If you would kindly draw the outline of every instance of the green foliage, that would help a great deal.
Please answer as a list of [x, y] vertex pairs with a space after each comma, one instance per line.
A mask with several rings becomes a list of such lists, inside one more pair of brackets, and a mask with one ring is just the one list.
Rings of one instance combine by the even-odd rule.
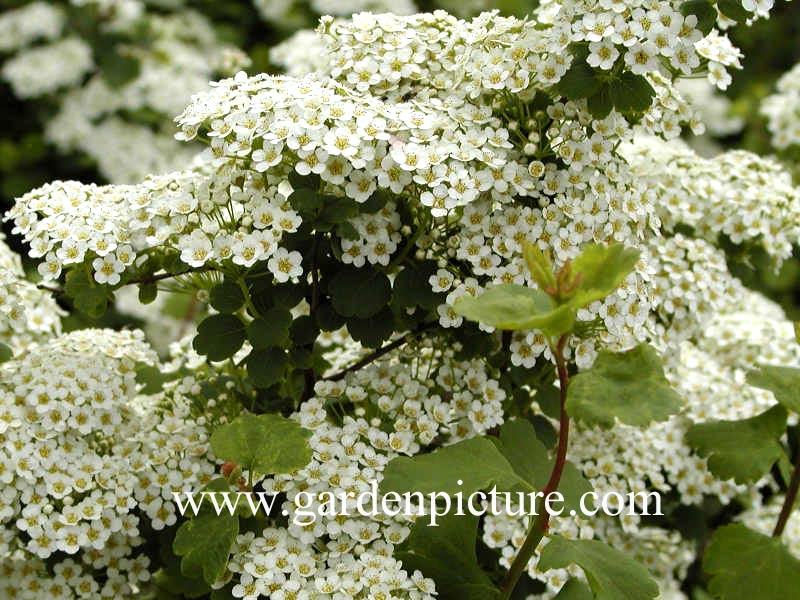
[[587, 98], [589, 108], [595, 118], [600, 119], [605, 118], [613, 108], [622, 113], [641, 113], [649, 108], [655, 95], [655, 91], [645, 77], [626, 71], [617, 76], [593, 68], [586, 63], [586, 50], [581, 50], [576, 53], [570, 68], [557, 85], [557, 92], [573, 100]]
[[596, 600], [645, 600], [659, 596], [659, 587], [652, 578], [646, 568], [623, 553], [597, 540], [570, 540], [559, 536], [549, 537], [547, 544], [542, 551], [538, 566], [541, 571], [558, 568], [563, 568], [575, 563], [583, 570]]
[[454, 307], [455, 312], [470, 320], [481, 322], [499, 329], [509, 330], [530, 329], [540, 329], [549, 335], [559, 335], [570, 330], [574, 323], [574, 310], [568, 305], [558, 306], [551, 296], [540, 290], [513, 284], [502, 284], [486, 290], [479, 297], [463, 296], [456, 301]]
[[607, 428], [613, 426], [616, 420], [629, 425], [645, 426], [654, 421], [661, 421], [678, 411], [681, 405], [681, 399], [666, 380], [660, 360], [655, 350], [647, 344], [641, 344], [633, 349], [622, 353], [601, 352], [592, 368], [573, 377], [568, 389], [567, 409], [570, 415], [587, 423]]
[[640, 113], [646, 111], [650, 106], [655, 95], [655, 91], [645, 77], [626, 71], [609, 84], [609, 98], [615, 109], [620, 112], [625, 113]]
[[138, 296], [139, 302], [145, 305], [152, 303], [156, 300], [158, 293], [158, 286], [154, 283], [141, 283], [138, 288]]
[[[546, 448], [538, 438], [534, 427], [529, 421], [517, 418], [506, 422], [500, 429], [499, 439], [493, 439], [516, 473], [536, 490], [543, 489], [549, 478], [553, 463]], [[573, 510], [580, 511], [580, 499], [586, 493], [592, 491], [592, 486], [572, 463], [567, 461], [558, 490], [564, 497], [563, 510], [568, 511]]]
[[717, 12], [712, 3], [706, 0], [690, 0], [682, 4], [680, 8], [681, 12], [684, 16], [695, 15], [698, 21], [698, 27], [702, 32], [706, 34], [711, 31], [715, 24], [717, 19]]
[[393, 292], [392, 303], [399, 308], [405, 308], [417, 306], [430, 310], [442, 303], [442, 294], [433, 292], [428, 280], [436, 271], [436, 264], [431, 261], [407, 266], [398, 272], [393, 283]]
[[355, 317], [363, 319], [374, 315], [387, 305], [391, 297], [391, 285], [387, 276], [376, 269], [364, 268], [344, 268], [337, 272], [329, 284], [329, 289], [334, 309], [340, 314], [346, 317]]
[[210, 585], [223, 576], [225, 572], [230, 553], [239, 531], [239, 517], [224, 514], [218, 515], [214, 514], [203, 514], [184, 522], [178, 530], [173, 545], [174, 552], [181, 557], [181, 573], [187, 577], [203, 580]]
[[232, 422], [215, 429], [210, 438], [211, 447], [217, 458], [223, 461], [231, 461], [264, 475], [279, 473], [288, 473], [304, 466], [312, 459], [312, 452], [307, 442], [312, 433], [295, 422], [276, 414], [265, 414], [259, 415], [243, 414]]
[[290, 311], [283, 307], [275, 307], [263, 313], [261, 317], [254, 320], [246, 326], [246, 332], [247, 338], [253, 348], [259, 350], [282, 345], [289, 339], [290, 326], [292, 325], [292, 316]]
[[12, 359], [14, 354], [12, 349], [4, 343], [0, 342], [0, 363], [6, 362]]
[[720, 13], [729, 18], [741, 23], [752, 17], [754, 14], [744, 8], [740, 0], [717, 0], [717, 6]]
[[199, 324], [196, 336], [193, 341], [193, 347], [198, 353], [207, 357], [209, 361], [220, 361], [231, 357], [240, 349], [246, 338], [244, 323], [236, 315], [219, 314], [209, 316]]
[[709, 590], [714, 597], [720, 600], [800, 600], [800, 561], [791, 554], [778, 538], [769, 537], [754, 531], [741, 524], [731, 524], [715, 531], [703, 557], [703, 569], [710, 575]]
[[[452, 495], [460, 491], [466, 494], [496, 486], [500, 490], [510, 490], [520, 485], [532, 492], [528, 483], [516, 473], [509, 462], [495, 445], [486, 438], [476, 437], [436, 450], [432, 453], [411, 457], [397, 457], [390, 461], [384, 471], [384, 477], [379, 488], [383, 494], [391, 491], [401, 493], [418, 491], [424, 494], [439, 492]], [[461, 486], [456, 482], [462, 480]]]
[[226, 280], [210, 289], [209, 302], [212, 307], [221, 313], [231, 314], [237, 311], [244, 305], [245, 299], [241, 287], [236, 283], [230, 280]]
[[755, 481], [763, 475], [785, 454], [779, 440], [786, 428], [787, 415], [783, 406], [776, 406], [763, 413], [748, 419], [733, 421], [713, 421], [692, 425], [687, 434], [688, 443], [703, 456], [708, 457], [708, 465], [711, 472], [722, 479], [734, 478], [739, 483]]
[[773, 366], [769, 365], [748, 373], [747, 381], [750, 385], [771, 391], [774, 395], [776, 400], [788, 410], [800, 413], [800, 368]]
[[64, 289], [65, 293], [72, 301], [75, 308], [82, 313], [93, 319], [98, 319], [103, 316], [108, 306], [109, 294], [106, 286], [102, 286], [94, 281], [91, 269], [84, 266], [70, 270], [67, 274]]
[[389, 308], [384, 307], [376, 314], [366, 318], [351, 318], [347, 320], [347, 329], [352, 338], [367, 347], [378, 348], [385, 340], [389, 339], [394, 331], [394, 321], [393, 314]]
[[628, 248], [621, 244], [604, 245], [598, 244], [588, 244], [572, 264], [573, 272], [581, 276], [579, 287], [572, 301], [573, 306], [577, 308], [587, 306], [597, 300], [602, 300], [616, 289], [633, 270], [640, 257], [640, 250]]
[[555, 598], [555, 600], [593, 600], [594, 597], [589, 586], [580, 580], [576, 579], [569, 579]]
[[639, 257], [639, 251], [627, 248], [620, 244], [605, 245], [593, 244], [587, 245], [572, 265], [566, 264], [555, 274], [550, 259], [529, 243], [525, 248], [525, 258], [533, 278], [542, 289], [536, 289], [514, 284], [501, 284], [488, 289], [478, 297], [464, 296], [458, 299], [454, 306], [455, 312], [470, 320], [477, 321], [504, 330], [539, 329], [549, 336], [558, 336], [570, 332], [574, 327], [577, 310], [605, 297], [615, 289], [633, 269]]
[[288, 356], [285, 350], [278, 348], [270, 348], [262, 350], [253, 350], [247, 357], [245, 362], [249, 379], [254, 386], [261, 388], [266, 388], [279, 382], [283, 379], [289, 362]]
[[499, 592], [487, 575], [479, 566], [475, 551], [478, 521], [478, 517], [468, 514], [461, 516], [451, 514], [441, 518], [437, 527], [428, 526], [424, 520], [419, 520], [414, 526], [409, 536], [397, 550], [396, 555], [408, 572], [419, 570], [426, 576], [434, 579], [437, 584], [438, 597], [444, 600], [491, 600], [497, 597]]

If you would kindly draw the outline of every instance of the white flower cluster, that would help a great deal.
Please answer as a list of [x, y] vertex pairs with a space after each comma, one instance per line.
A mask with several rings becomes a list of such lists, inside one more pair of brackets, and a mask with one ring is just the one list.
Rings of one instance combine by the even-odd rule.
[[717, 138], [721, 138], [737, 134], [745, 127], [745, 117], [733, 114], [733, 102], [727, 97], [717, 92], [710, 82], [697, 79], [682, 79], [677, 82], [677, 88], [681, 95], [687, 100], [702, 122], [708, 135]]
[[702, 334], [713, 317], [722, 310], [736, 303], [743, 291], [741, 284], [728, 272], [724, 253], [704, 240], [689, 238], [679, 233], [671, 237], [652, 240], [648, 248], [649, 260], [648, 290], [654, 300], [648, 327], [654, 340], [664, 344], [672, 351], [676, 350], [679, 342]]
[[[240, 576], [233, 593], [236, 598], [276, 597], [281, 590], [310, 595], [340, 593], [343, 598], [363, 599], [384, 597], [431, 599], [435, 584], [418, 573], [408, 574], [392, 555], [392, 549], [408, 536], [411, 524], [401, 515], [396, 518], [324, 515], [305, 527], [294, 523], [295, 495], [300, 491], [313, 495], [323, 492], [360, 494], [369, 491], [370, 480], [378, 479], [389, 460], [399, 454], [414, 454], [441, 435], [452, 442], [481, 433], [501, 423], [503, 392], [487, 372], [482, 361], [459, 362], [452, 358], [453, 350], [440, 351], [425, 342], [412, 354], [394, 353], [393, 357], [352, 374], [340, 382], [321, 381], [315, 385], [316, 396], [303, 404], [293, 418], [313, 433], [310, 443], [315, 455], [310, 463], [296, 473], [263, 480], [264, 490], [286, 493], [287, 499], [281, 508], [291, 515], [287, 529], [267, 528], [258, 535], [242, 534], [229, 568]], [[341, 426], [331, 422], [324, 405], [354, 403], [356, 417], [344, 416]], [[431, 371], [427, 381], [416, 374], [421, 365]]]
[[11, 86], [15, 94], [22, 99], [28, 99], [52, 93], [62, 88], [78, 85], [82, 80], [94, 67], [91, 48], [85, 41], [77, 37], [69, 37], [30, 49], [6, 61], [0, 73]]
[[796, 64], [790, 71], [781, 76], [776, 85], [776, 92], [763, 100], [761, 106], [761, 112], [768, 120], [767, 124], [772, 137], [772, 144], [778, 149], [782, 150], [793, 146], [800, 145], [800, 64]]
[[[215, 420], [226, 399], [223, 392], [214, 400], [204, 400], [203, 416], [197, 416], [199, 379], [194, 376], [177, 380], [155, 396], [137, 396], [136, 365], [155, 364], [155, 353], [144, 343], [142, 333], [86, 329], [67, 334], [30, 347], [24, 354], [0, 366], [0, 483], [0, 573], [6, 575], [0, 584], [0, 596], [38, 600], [45, 592], [66, 600], [89, 597], [111, 599], [135, 597], [152, 575], [149, 558], [136, 549], [145, 541], [140, 535], [142, 518], [146, 518], [150, 528], [158, 531], [177, 521], [172, 491], [199, 489], [212, 478], [216, 466], [209, 460], [206, 425]], [[40, 559], [50, 559], [52, 571], [47, 573]]]
[[277, 280], [284, 281], [299, 274], [300, 253], [286, 251], [278, 246], [284, 232], [296, 231], [301, 220], [286, 202], [286, 190], [276, 184], [264, 187], [264, 178], [256, 171], [241, 171], [224, 167], [209, 170], [205, 165], [191, 170], [149, 178], [143, 184], [126, 186], [99, 186], [74, 182], [55, 182], [22, 197], [8, 215], [16, 220], [15, 232], [23, 235], [32, 245], [31, 256], [44, 257], [47, 267], [41, 270], [45, 278], [57, 278], [63, 266], [91, 261], [97, 282], [116, 285], [125, 271], [136, 259], [138, 250], [158, 247], [180, 253], [182, 261], [193, 268], [229, 260], [246, 268], [265, 259]]
[[62, 312], [48, 292], [41, 290], [26, 280], [20, 257], [4, 242], [4, 236], [0, 235], [0, 342], [7, 345], [16, 352], [25, 350], [28, 345], [60, 332], [60, 317]]
[[37, 1], [28, 4], [16, 10], [7, 11], [0, 18], [0, 52], [9, 52], [26, 46], [38, 40], [51, 40], [57, 38], [61, 33], [64, 23], [64, 14], [59, 8], [47, 2]]
[[300, 16], [303, 12], [310, 11], [318, 15], [326, 15], [347, 16], [364, 11], [383, 12], [389, 12], [401, 15], [406, 15], [418, 12], [413, 0], [253, 0], [253, 4], [264, 21], [276, 23], [289, 29], [291, 24], [302, 23]]
[[[22, 196], [9, 214], [48, 279], [73, 265], [92, 264], [96, 282], [116, 286], [152, 252], [176, 256], [195, 270], [249, 268], [262, 261], [278, 283], [304, 276], [300, 252], [280, 246], [284, 236], [304, 225], [290, 203], [289, 177], [318, 175], [325, 203], [347, 198], [364, 204], [376, 193], [391, 196], [382, 210], [349, 220], [359, 239], [341, 237], [341, 263], [387, 265], [397, 256], [437, 262], [430, 289], [447, 297], [437, 312], [443, 329], [463, 324], [451, 307], [458, 297], [498, 283], [530, 283], [522, 256], [522, 241], [534, 241], [562, 267], [590, 242], [620, 242], [644, 251], [639, 265], [615, 293], [579, 312], [579, 321], [596, 325], [604, 347], [623, 348], [645, 339], [663, 350], [668, 375], [684, 396], [683, 414], [643, 430], [621, 425], [606, 431], [577, 426], [569, 457], [600, 492], [614, 490], [674, 492], [684, 504], [699, 504], [707, 494], [727, 503], [744, 488], [716, 479], [683, 439], [690, 421], [753, 414], [775, 402], [769, 393], [746, 387], [744, 374], [756, 361], [797, 364], [797, 351], [789, 349], [785, 317], [771, 308], [756, 322], [749, 311], [763, 305], [728, 273], [722, 252], [713, 247], [722, 233], [737, 243], [753, 240], [781, 259], [798, 240], [798, 192], [775, 163], [739, 152], [702, 160], [684, 146], [647, 137], [675, 138], [684, 124], [701, 128], [666, 72], [691, 73], [707, 59], [712, 80], [722, 87], [740, 55], [721, 34], [701, 35], [694, 17], [681, 15], [678, 2], [600, 0], [544, 3], [532, 21], [499, 17], [495, 12], [462, 22], [441, 12], [407, 17], [362, 13], [349, 22], [323, 19], [321, 30], [330, 51], [303, 77], [235, 76], [196, 96], [178, 119], [181, 140], [204, 139], [211, 148], [196, 166], [131, 185], [101, 186], [58, 181]], [[264, 480], [265, 490], [286, 493], [284, 508], [292, 516], [297, 492], [361, 492], [392, 457], [482, 434], [503, 423], [506, 392], [482, 360], [458, 361], [452, 349], [423, 339], [337, 381], [322, 380], [293, 416], [312, 433], [313, 461], [297, 473]], [[305, 527], [292, 523], [241, 535], [231, 565], [235, 597], [430, 598], [434, 584], [418, 574], [405, 572], [392, 553], [410, 532], [403, 519], [326, 516]], [[10, 383], [11, 431], [20, 436], [21, 413], [68, 424], [48, 434], [64, 435], [83, 426], [107, 436], [117, 435], [127, 410], [150, 415], [130, 439], [143, 440], [141, 450], [103, 455], [104, 460], [121, 460], [120, 487], [129, 490], [132, 471], [142, 486], [133, 494], [156, 530], [176, 521], [168, 493], [178, 485], [196, 485], [212, 469], [205, 445], [207, 420], [192, 421], [182, 401], [200, 387], [191, 377], [155, 399], [136, 398], [131, 365], [120, 359], [115, 366], [119, 422], [80, 424], [74, 417], [94, 396], [48, 390], [55, 379], [35, 370], [42, 352], [29, 354]], [[588, 65], [646, 76], [656, 95], [636, 127], [618, 110], [595, 120], [585, 100], [567, 100], [555, 89], [571, 66], [573, 43], [589, 43]], [[665, 597], [682, 598], [677, 586], [692, 558], [685, 544], [630, 517], [592, 527], [572, 520], [554, 524], [572, 537], [597, 537], [636, 551], [660, 578]], [[487, 520], [483, 541], [500, 550], [506, 565], [523, 539], [521, 520]], [[540, 331], [514, 333], [510, 346], [512, 365], [527, 367], [551, 358]], [[591, 338], [568, 350], [581, 369], [590, 367], [598, 350]], [[43, 555], [69, 543], [59, 534], [73, 529], [50, 527], [51, 543], [28, 542], [28, 550]], [[527, 571], [556, 593], [571, 570], [539, 574], [534, 560]], [[353, 345], [340, 330], [325, 340], [330, 354]], [[88, 357], [89, 364], [63, 367], [81, 374], [102, 368]], [[700, 239], [671, 233], [679, 225], [691, 226]], [[47, 479], [73, 490], [57, 469]], [[133, 539], [135, 521], [119, 516]]]
[[[215, 75], [232, 73], [248, 64], [248, 58], [236, 48], [220, 43], [210, 22], [199, 13], [184, 9], [171, 14], [147, 13], [141, 3], [114, 3], [98, 7], [97, 19], [118, 36], [147, 28], [148, 43], [102, 50], [122, 53], [138, 62], [139, 70], [132, 80], [115, 87], [99, 74], [86, 78], [95, 68], [92, 51], [86, 40], [71, 34], [62, 10], [38, 2], [0, 16], [0, 30], [14, 29], [7, 50], [21, 49], [5, 62], [2, 73], [18, 97], [28, 99], [59, 91], [59, 111], [45, 124], [46, 137], [62, 152], [81, 151], [96, 161], [98, 170], [109, 181], [123, 183], [139, 181], [148, 174], [165, 172], [187, 167], [196, 151], [172, 139], [172, 117], [183, 109], [193, 93], [203, 90]], [[37, 39], [56, 39], [63, 31], [68, 37], [26, 49], [25, 44]], [[146, 122], [136, 122], [136, 112], [146, 112]]]
[[800, 191], [794, 186], [790, 173], [776, 161], [743, 151], [729, 151], [710, 158], [702, 158], [680, 141], [665, 142], [654, 137], [643, 136], [621, 149], [639, 178], [643, 195], [659, 199], [659, 214], [666, 228], [671, 229], [678, 225], [689, 225], [696, 233], [714, 243], [722, 233], [735, 244], [750, 243], [759, 245], [780, 262], [791, 255], [792, 247], [800, 242]]

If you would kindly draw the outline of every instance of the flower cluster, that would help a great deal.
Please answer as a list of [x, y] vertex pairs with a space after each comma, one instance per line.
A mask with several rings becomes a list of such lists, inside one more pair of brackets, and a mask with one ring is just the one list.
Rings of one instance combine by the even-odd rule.
[[[713, 418], [751, 416], [776, 402], [770, 393], [747, 386], [744, 375], [755, 363], [800, 364], [784, 314], [744, 287], [728, 272], [719, 237], [759, 244], [779, 260], [798, 242], [800, 202], [787, 174], [771, 161], [736, 152], [704, 160], [675, 139], [684, 125], [703, 129], [672, 79], [704, 70], [722, 88], [740, 53], [717, 31], [702, 35], [695, 16], [682, 14], [679, 2], [543, 2], [531, 20], [500, 17], [495, 11], [464, 22], [442, 12], [404, 17], [363, 13], [346, 22], [323, 18], [314, 59], [302, 60], [300, 36], [282, 49], [285, 62], [297, 63], [289, 77], [236, 75], [195, 96], [178, 119], [180, 141], [204, 140], [210, 147], [192, 166], [125, 186], [55, 182], [21, 196], [9, 216], [48, 280], [85, 269], [105, 291], [157, 272], [185, 276], [187, 286], [207, 290], [208, 278], [245, 281], [304, 292], [289, 302], [293, 328], [302, 315], [313, 325], [321, 294], [335, 315], [318, 341], [329, 367], [285, 412], [311, 432], [312, 461], [295, 473], [264, 478], [262, 488], [286, 495], [281, 508], [293, 517], [298, 492], [362, 492], [392, 459], [490, 432], [507, 420], [509, 405], [546, 422], [542, 390], [513, 381], [516, 368], [548, 378], [553, 359], [542, 331], [529, 330], [502, 337], [466, 324], [452, 308], [457, 298], [503, 283], [535, 285], [524, 264], [523, 241], [534, 242], [564, 270], [588, 243], [621, 243], [643, 251], [638, 265], [614, 293], [577, 313], [583, 332], [566, 350], [579, 369], [590, 368], [600, 348], [624, 349], [646, 340], [662, 351], [667, 376], [683, 394], [682, 414], [643, 429], [620, 424], [604, 430], [577, 423], [568, 457], [598, 492], [659, 490], [693, 506], [710, 496], [726, 505], [745, 488], [716, 478], [685, 440], [688, 426]], [[206, 434], [243, 398], [258, 407], [259, 391], [244, 383], [249, 344], [241, 339], [230, 364], [209, 366], [183, 342], [174, 346], [173, 381], [152, 397], [137, 394], [134, 364], [156, 360], [137, 334], [103, 334], [107, 343], [86, 344], [100, 334], [89, 330], [48, 341], [3, 367], [1, 451], [8, 453], [9, 498], [1, 507], [9, 549], [48, 559], [56, 550], [81, 556], [84, 568], [129, 573], [140, 542], [134, 504], [157, 532], [178, 521], [169, 493], [202, 485], [215, 469]], [[231, 584], [234, 597], [431, 598], [434, 582], [402, 568], [393, 551], [409, 534], [411, 522], [405, 518], [324, 516], [305, 526], [277, 519], [238, 538], [228, 570], [215, 587]], [[355, 341], [361, 299], [337, 296], [337, 272], [373, 274], [393, 302], [400, 274], [413, 269], [429, 299], [429, 334], [422, 329], [359, 364], [365, 352]], [[679, 583], [695, 556], [689, 544], [632, 516], [597, 521], [556, 520], [553, 529], [571, 538], [600, 538], [637, 555], [659, 578], [664, 598], [682, 598]], [[638, 109], [611, 106], [604, 114], [571, 87], [573, 68], [634, 81], [650, 94]], [[487, 518], [480, 535], [506, 567], [524, 539], [524, 519]], [[501, 367], [473, 355], [460, 337], [470, 331], [502, 347], [509, 360]], [[526, 570], [554, 596], [577, 567], [540, 573], [533, 559]], [[248, 305], [220, 318], [246, 330], [260, 310]], [[422, 302], [385, 312], [388, 320], [417, 317]], [[23, 568], [10, 559], [2, 564], [10, 573], [38, 573], [38, 562]], [[87, 463], [83, 483], [59, 468]], [[223, 371], [225, 383], [209, 392], [203, 387]], [[361, 284], [367, 309], [375, 291]], [[112, 521], [100, 538], [94, 522]], [[264, 393], [281, 396], [284, 382]], [[303, 364], [302, 348], [289, 359]]]
[[[108, 27], [122, 39], [146, 30], [146, 39], [141, 42], [121, 42], [114, 48], [92, 49], [89, 37], [80, 37], [61, 9], [42, 3], [33, 3], [0, 16], [0, 31], [13, 30], [4, 40], [6, 50], [18, 50], [3, 66], [2, 73], [18, 97], [28, 99], [58, 92], [59, 111], [45, 124], [46, 137], [62, 152], [81, 151], [95, 161], [102, 176], [111, 181], [120, 183], [139, 181], [146, 175], [185, 167], [196, 152], [191, 148], [176, 143], [172, 138], [170, 119], [184, 107], [192, 94], [207, 87], [207, 82], [217, 74], [229, 74], [247, 65], [248, 58], [236, 48], [220, 43], [209, 21], [199, 13], [185, 10], [171, 14], [148, 13], [137, 3], [130, 7], [122, 3], [85, 9], [98, 27]], [[116, 53], [133, 64], [95, 64], [95, 58], [109, 52]], [[44, 45], [26, 47], [37, 40], [54, 40]], [[132, 69], [130, 76], [119, 75], [125, 69]]]
[[60, 318], [62, 311], [50, 295], [25, 279], [25, 273], [22, 267], [20, 256], [11, 250], [4, 241], [4, 237], [0, 237], [0, 341], [16, 351], [24, 350], [30, 344], [60, 332]]
[[776, 92], [763, 100], [761, 106], [761, 113], [767, 117], [769, 130], [772, 135], [772, 144], [778, 149], [783, 149], [800, 144], [800, 64], [797, 64], [780, 78], [776, 85]]
[[635, 142], [622, 150], [637, 175], [644, 195], [661, 198], [659, 214], [666, 228], [673, 229], [678, 225], [686, 225], [694, 229], [696, 234], [714, 242], [723, 234], [735, 244], [751, 243], [762, 246], [768, 253], [780, 261], [790, 256], [794, 245], [800, 240], [800, 191], [792, 184], [791, 174], [776, 161], [743, 151], [729, 151], [710, 158], [702, 158], [678, 140], [667, 143], [654, 137], [637, 137]]

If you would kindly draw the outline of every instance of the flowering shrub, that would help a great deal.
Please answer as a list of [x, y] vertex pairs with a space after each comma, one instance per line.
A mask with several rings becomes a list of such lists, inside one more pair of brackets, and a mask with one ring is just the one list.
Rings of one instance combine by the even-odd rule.
[[[743, 59], [723, 28], [767, 16], [772, 2], [726, 1], [577, 0], [541, 3], [526, 19], [491, 12], [464, 21], [441, 11], [403, 16], [362, 12], [348, 19], [323, 17], [313, 42], [303, 33], [274, 50], [287, 75], [238, 75], [206, 86], [208, 61], [181, 63], [183, 34], [217, 57], [216, 41], [159, 15], [150, 18], [169, 60], [147, 76], [147, 65], [88, 120], [144, 105], [168, 112], [181, 95], [151, 82], [171, 70], [204, 80], [177, 118], [179, 142], [208, 147], [192, 159], [169, 152], [181, 168], [109, 185], [57, 180], [21, 195], [5, 218], [26, 243], [42, 283], [29, 283], [17, 257], [2, 249], [0, 408], [0, 566], [3, 598], [122, 598], [426, 599], [597, 598], [601, 600], [795, 598], [800, 569], [800, 529], [793, 505], [800, 477], [795, 455], [800, 355], [796, 331], [778, 306], [742, 284], [729, 270], [729, 254], [760, 251], [779, 266], [800, 242], [800, 198], [787, 170], [776, 161], [739, 150], [704, 159], [677, 138], [685, 128], [700, 134], [704, 125], [677, 83], [698, 75], [724, 90]], [[405, 513], [331, 514], [303, 522], [301, 498], [366, 493], [375, 480], [382, 496], [415, 491], [453, 496], [489, 490], [562, 493], [569, 513], [524, 515], [510, 499], [498, 515], [442, 515], [438, 528]], [[140, 331], [90, 328], [61, 333], [59, 304], [97, 320], [134, 286], [142, 306], [186, 295], [183, 317], [160, 326], [181, 338], [154, 351]], [[663, 516], [577, 514], [578, 498], [591, 494], [656, 492], [665, 498]], [[274, 510], [184, 513], [173, 493], [267, 492], [279, 499]], [[84, 139], [75, 128], [104, 83], [95, 78], [62, 102], [63, 138]], [[44, 84], [8, 62], [4, 72], [23, 96]], [[60, 29], [43, 18], [38, 29], [13, 28], [20, 39], [56, 38]], [[150, 158], [159, 145], [132, 140]]]

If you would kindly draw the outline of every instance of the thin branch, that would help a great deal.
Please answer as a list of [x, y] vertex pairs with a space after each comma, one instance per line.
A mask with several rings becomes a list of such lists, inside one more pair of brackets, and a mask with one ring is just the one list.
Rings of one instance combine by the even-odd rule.
[[403, 345], [419, 334], [434, 326], [437, 322], [429, 322], [421, 325], [414, 330], [407, 333], [401, 337], [385, 345], [351, 365], [332, 375], [321, 378], [325, 381], [338, 381], [342, 379], [349, 373], [358, 370], [380, 358], [395, 349]]
[[772, 536], [777, 537], [781, 536], [791, 514], [794, 503], [798, 493], [798, 488], [800, 488], [800, 448], [798, 448], [798, 454], [794, 470], [789, 483], [780, 514], [774, 529]]

